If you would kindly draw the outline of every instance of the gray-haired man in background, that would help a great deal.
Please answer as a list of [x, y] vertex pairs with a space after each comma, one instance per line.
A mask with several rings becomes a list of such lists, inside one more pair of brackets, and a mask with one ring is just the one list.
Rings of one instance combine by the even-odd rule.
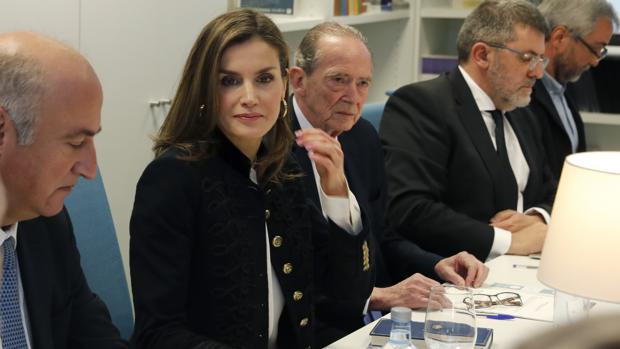
[[535, 84], [530, 107], [541, 124], [547, 159], [555, 178], [559, 178], [565, 157], [569, 154], [586, 150], [586, 144], [583, 121], [574, 103], [565, 93], [567, 83], [577, 81], [583, 72], [597, 65], [607, 54], [606, 46], [610, 41], [614, 25], [618, 27], [618, 18], [612, 6], [605, 0], [544, 0], [538, 7], [549, 23], [551, 31], [545, 46], [545, 56], [550, 60], [542, 79]]

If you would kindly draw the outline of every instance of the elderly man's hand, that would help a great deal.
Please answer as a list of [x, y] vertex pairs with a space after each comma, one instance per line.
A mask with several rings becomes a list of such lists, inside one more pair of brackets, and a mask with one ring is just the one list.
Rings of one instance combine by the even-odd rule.
[[296, 143], [308, 151], [308, 156], [315, 164], [321, 180], [321, 186], [326, 195], [345, 197], [348, 195], [348, 189], [344, 172], [344, 155], [340, 144], [336, 138], [330, 136], [322, 130], [316, 129], [308, 129], [298, 130], [295, 132], [296, 138]]
[[459, 286], [467, 286], [480, 287], [487, 277], [490, 269], [475, 257], [464, 251], [453, 256], [440, 260], [435, 266], [435, 271], [440, 278], [446, 281]]
[[412, 308], [422, 308], [427, 306], [431, 287], [438, 285], [440, 283], [417, 273], [391, 287], [381, 288], [375, 287], [371, 295], [369, 305], [369, 310], [388, 310], [392, 307], [397, 306], [402, 306]]

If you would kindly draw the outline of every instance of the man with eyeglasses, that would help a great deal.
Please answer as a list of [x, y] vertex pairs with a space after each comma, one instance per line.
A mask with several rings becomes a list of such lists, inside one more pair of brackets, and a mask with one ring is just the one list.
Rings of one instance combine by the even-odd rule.
[[539, 9], [549, 22], [551, 29], [545, 48], [545, 54], [550, 60], [542, 79], [535, 84], [530, 108], [538, 118], [541, 125], [547, 158], [555, 178], [559, 178], [565, 157], [569, 154], [586, 150], [586, 144], [583, 121], [574, 103], [565, 93], [567, 83], [577, 81], [583, 72], [597, 65], [607, 54], [606, 46], [610, 41], [613, 30], [613, 25], [618, 26], [618, 18], [612, 6], [605, 0], [545, 0], [539, 5]]
[[485, 1], [466, 18], [457, 38], [459, 65], [456, 69], [433, 80], [411, 84], [398, 89], [387, 102], [381, 124], [380, 135], [384, 147], [388, 185], [388, 221], [393, 228], [427, 250], [447, 257], [464, 249], [483, 261], [507, 253], [525, 255], [540, 251], [546, 234], [546, 225], [555, 187], [545, 163], [539, 126], [531, 113], [524, 108], [529, 103], [533, 85], [543, 74], [547, 60], [544, 54], [544, 39], [548, 29], [545, 20], [536, 8], [526, 1]]

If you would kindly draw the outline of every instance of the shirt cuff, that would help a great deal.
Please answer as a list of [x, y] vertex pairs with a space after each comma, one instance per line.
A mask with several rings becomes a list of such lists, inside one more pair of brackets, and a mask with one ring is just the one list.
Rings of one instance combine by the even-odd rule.
[[545, 210], [541, 208], [537, 207], [533, 207], [524, 212], [526, 215], [530, 215], [538, 213], [539, 214], [542, 216], [546, 224], [549, 224], [550, 220], [550, 216], [548, 212]]
[[370, 297], [368, 297], [365, 304], [362, 315], [363, 315], [368, 313], [369, 304], [370, 300]]
[[492, 247], [490, 252], [486, 260], [486, 261], [490, 261], [490, 260], [507, 253], [509, 249], [511, 244], [512, 236], [511, 232], [507, 230], [495, 227], [494, 228], [494, 239]]
[[354, 194], [349, 189], [347, 198], [326, 195], [321, 186], [319, 186], [319, 192], [323, 199], [324, 209], [326, 215], [337, 225], [351, 235], [355, 236], [359, 234], [363, 228], [361, 220], [361, 212], [357, 201]]

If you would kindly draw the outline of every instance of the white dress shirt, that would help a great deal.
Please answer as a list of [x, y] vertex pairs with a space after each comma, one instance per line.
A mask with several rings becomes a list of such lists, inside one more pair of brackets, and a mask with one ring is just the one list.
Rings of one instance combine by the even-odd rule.
[[[506, 119], [505, 114], [502, 110], [506, 147], [510, 164], [518, 187], [517, 206], [517, 212], [524, 212], [523, 201], [523, 192], [527, 185], [530, 171], [529, 166], [521, 148], [519, 141], [510, 123]], [[474, 98], [488, 131], [494, 147], [496, 148], [495, 131], [495, 123], [491, 115], [490, 111], [497, 109], [492, 100], [469, 75], [460, 65], [459, 68]], [[487, 260], [489, 260], [506, 253], [510, 247], [512, 238], [511, 232], [500, 228], [494, 227], [495, 234], [493, 244]], [[530, 208], [525, 213], [529, 213], [533, 211], [541, 214], [547, 223], [550, 218], [548, 212], [540, 208]]]
[[[29, 322], [22, 284], [19, 267], [19, 262], [16, 258], [16, 263], [18, 282], [19, 295], [20, 303], [20, 307], [26, 341], [29, 349], [31, 348], [31, 341], [29, 331]], [[15, 249], [17, 246], [17, 236], [16, 238], [18, 222], [9, 227], [6, 231], [2, 228], [0, 228], [0, 246], [8, 239], [13, 239]], [[4, 251], [3, 248], [0, 248], [0, 286], [3, 275]], [[0, 343], [0, 349], [2, 349], [2, 343]]]

